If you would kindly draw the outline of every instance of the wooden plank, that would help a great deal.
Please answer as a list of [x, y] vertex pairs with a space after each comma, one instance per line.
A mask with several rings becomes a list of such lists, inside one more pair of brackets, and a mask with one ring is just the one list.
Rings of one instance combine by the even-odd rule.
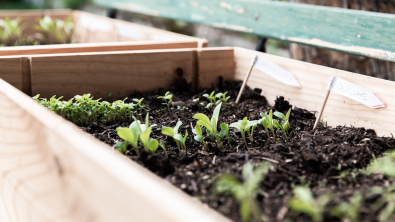
[[180, 190], [117, 152], [111, 151], [109, 147], [81, 131], [75, 126], [47, 109], [2, 80], [0, 80], [0, 192], [0, 220], [3, 222], [82, 221], [102, 222], [111, 221], [227, 221], [229, 220], [190, 197]]
[[112, 19], [97, 15], [90, 13], [80, 11], [78, 20], [76, 22], [78, 26], [82, 26], [87, 32], [87, 38], [86, 42], [92, 43], [107, 42], [118, 42], [118, 37], [114, 23]]
[[210, 88], [214, 83], [214, 85], [218, 84], [220, 76], [226, 79], [233, 79], [235, 74], [234, 50], [233, 48], [209, 48], [202, 50], [198, 50], [198, 59], [199, 57], [198, 65], [199, 63], [198, 70], [198, 87], [205, 87]]
[[185, 40], [174, 42], [167, 42], [163, 43], [159, 42], [144, 41], [132, 42], [124, 42], [102, 43], [87, 43], [69, 44], [51, 45], [29, 46], [24, 46], [6, 47], [0, 48], [0, 56], [26, 55], [47, 54], [70, 53], [93, 52], [119, 51], [142, 50], [164, 49], [181, 48], [194, 48], [198, 47], [199, 42], [195, 41]]
[[112, 1], [102, 0], [94, 0], [95, 4], [145, 14], [170, 18], [208, 25], [216, 27], [278, 39], [361, 55], [392, 61], [395, 61], [395, 46], [392, 41], [395, 34], [395, 15], [360, 11], [285, 2], [273, 1], [239, 0], [203, 0], [187, 1], [170, 0], [166, 1], [160, 0], [116, 0]]
[[[136, 90], [143, 92], [154, 90], [160, 87], [168, 88], [176, 78], [184, 78], [190, 83], [194, 78], [194, 49], [186, 49], [184, 50], [161, 50], [94, 53], [68, 54], [43, 55], [31, 56], [31, 69], [32, 95], [40, 94], [44, 97], [50, 97], [54, 95], [63, 95], [66, 99], [86, 93], [90, 93], [97, 98], [107, 98], [108, 93], [112, 93], [111, 99], [122, 99], [129, 96]], [[182, 76], [178, 74], [177, 69], [182, 69]]]
[[349, 126], [370, 128], [375, 129], [378, 135], [390, 136], [395, 133], [395, 90], [395, 82], [384, 80], [339, 70], [298, 61], [240, 48], [235, 48], [235, 55], [236, 79], [243, 80], [246, 72], [250, 65], [252, 58], [256, 54], [265, 58], [294, 74], [302, 85], [302, 89], [295, 88], [286, 86], [256, 69], [252, 71], [248, 84], [251, 87], [261, 88], [263, 94], [272, 105], [277, 96], [284, 96], [292, 105], [312, 111], [318, 111], [324, 99], [329, 81], [332, 76], [336, 76], [367, 88], [375, 92], [386, 104], [386, 108], [376, 109], [372, 109], [345, 97], [335, 94], [331, 94], [325, 109], [323, 116], [325, 121], [332, 126], [342, 125]]
[[20, 90], [22, 90], [23, 89], [22, 84], [23, 69], [22, 62], [22, 58], [20, 57], [16, 57], [12, 58], [8, 58], [0, 59], [0, 79], [2, 79], [15, 87]]

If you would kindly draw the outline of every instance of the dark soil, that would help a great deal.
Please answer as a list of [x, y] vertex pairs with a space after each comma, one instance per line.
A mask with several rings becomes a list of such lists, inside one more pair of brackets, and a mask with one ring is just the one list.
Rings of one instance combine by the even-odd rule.
[[[309, 217], [303, 214], [298, 216], [288, 210], [287, 200], [293, 195], [292, 190], [294, 185], [308, 185], [316, 196], [325, 193], [333, 192], [337, 195], [331, 204], [349, 200], [355, 190], [359, 190], [364, 193], [363, 204], [359, 211], [360, 215], [360, 221], [377, 221], [378, 214], [369, 209], [373, 201], [379, 197], [370, 197], [366, 191], [373, 186], [387, 186], [393, 181], [382, 175], [370, 175], [361, 174], [358, 170], [366, 167], [374, 156], [379, 157], [387, 150], [395, 148], [395, 139], [385, 137], [377, 137], [374, 130], [361, 128], [337, 127], [327, 127], [321, 124], [315, 132], [311, 131], [315, 120], [314, 114], [308, 111], [297, 107], [293, 107], [282, 96], [276, 99], [274, 107], [270, 107], [265, 98], [260, 95], [261, 89], [246, 90], [239, 104], [233, 104], [242, 82], [221, 82], [215, 92], [228, 92], [232, 99], [230, 104], [222, 106], [219, 123], [224, 122], [230, 124], [246, 117], [250, 120], [261, 119], [260, 112], [267, 112], [271, 109], [285, 113], [292, 107], [290, 124], [295, 133], [293, 137], [287, 140], [280, 136], [280, 140], [276, 142], [271, 138], [267, 138], [260, 124], [254, 132], [254, 141], [249, 143], [247, 149], [243, 144], [240, 133], [232, 128], [230, 134], [235, 142], [232, 150], [227, 142], [224, 149], [220, 150], [210, 143], [207, 149], [193, 139], [191, 125], [195, 126], [196, 121], [191, 117], [199, 111], [211, 117], [212, 111], [193, 103], [193, 99], [198, 98], [202, 101], [207, 101], [201, 94], [213, 92], [204, 88], [198, 92], [192, 92], [186, 82], [181, 80], [170, 91], [174, 93], [173, 102], [175, 109], [171, 112], [164, 110], [156, 112], [165, 107], [157, 97], [165, 94], [163, 88], [148, 94], [135, 93], [131, 98], [145, 98], [144, 103], [150, 111], [150, 124], [157, 124], [150, 137], [165, 141], [169, 156], [169, 160], [165, 157], [163, 151], [159, 148], [157, 154], [146, 153], [141, 150], [141, 154], [138, 158], [131, 148], [127, 155], [132, 159], [186, 192], [235, 221], [241, 221], [237, 202], [229, 196], [221, 196], [215, 197], [210, 191], [212, 184], [213, 177], [220, 173], [231, 173], [241, 179], [241, 170], [246, 161], [251, 161], [256, 165], [263, 161], [272, 161], [273, 166], [262, 182], [258, 202], [261, 209], [268, 221], [312, 221]], [[107, 126], [94, 123], [89, 126], [81, 128], [112, 147], [119, 140], [115, 128], [120, 127], [127, 127], [131, 123], [121, 123]], [[180, 129], [183, 135], [187, 129], [189, 136], [186, 143], [188, 155], [178, 158], [178, 149], [173, 139], [161, 134], [161, 126], [168, 126], [175, 127], [177, 120], [184, 122]], [[341, 221], [338, 219], [325, 214], [325, 221]], [[176, 110], [177, 106], [186, 106], [189, 110], [182, 111]]]

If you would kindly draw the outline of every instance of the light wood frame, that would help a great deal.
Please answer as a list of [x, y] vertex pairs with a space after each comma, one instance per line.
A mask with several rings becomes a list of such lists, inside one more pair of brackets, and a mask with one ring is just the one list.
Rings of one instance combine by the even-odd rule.
[[23, 36], [28, 36], [34, 33], [38, 33], [38, 31], [34, 30], [34, 26], [38, 24], [38, 19], [48, 14], [52, 18], [61, 19], [65, 19], [69, 16], [73, 17], [75, 25], [75, 29], [73, 35], [73, 39], [78, 43], [70, 44], [44, 45], [32, 46], [0, 47], [0, 56], [22, 55], [45, 54], [68, 53], [91, 52], [114, 51], [143, 50], [161, 49], [182, 48], [207, 47], [207, 40], [174, 33], [154, 28], [105, 17], [86, 12], [75, 10], [0, 10], [0, 19], [7, 17], [14, 19], [19, 17], [22, 18], [21, 25], [24, 27], [23, 32]]
[[[9, 84], [0, 79], [0, 179], [0, 221], [48, 221], [227, 221], [227, 219], [190, 197], [171, 185], [80, 130], [75, 126], [43, 107]], [[183, 70], [182, 77], [193, 83], [195, 87], [208, 87], [219, 78], [243, 80], [252, 58], [257, 54], [293, 73], [302, 85], [302, 89], [287, 87], [256, 69], [252, 70], [248, 86], [262, 88], [262, 93], [272, 105], [276, 96], [283, 96], [295, 106], [317, 112], [322, 102], [330, 76], [337, 76], [375, 91], [386, 104], [386, 108], [378, 109], [371, 109], [341, 96], [331, 95], [324, 114], [329, 125], [350, 125], [375, 129], [379, 135], [390, 135], [395, 132], [395, 119], [393, 118], [395, 106], [395, 82], [378, 79], [240, 48], [210, 48], [206, 49], [184, 49], [116, 52], [65, 54], [1, 57], [1, 66], [9, 68], [0, 74], [1, 79], [6, 75], [11, 79], [10, 83], [18, 87], [30, 88], [32, 95], [39, 93], [46, 96], [56, 95], [70, 97], [76, 94], [89, 93], [98, 98], [111, 92], [116, 99], [121, 99], [135, 90], [147, 91], [162, 87], [169, 87], [172, 81], [179, 77], [179, 69]]]

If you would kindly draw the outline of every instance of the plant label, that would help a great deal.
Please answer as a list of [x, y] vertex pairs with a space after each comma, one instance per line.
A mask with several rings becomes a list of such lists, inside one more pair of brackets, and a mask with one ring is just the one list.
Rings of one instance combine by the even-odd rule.
[[348, 98], [358, 102], [371, 108], [380, 108], [385, 107], [385, 105], [376, 94], [372, 91], [368, 89], [353, 83], [349, 82], [338, 77], [335, 77], [333, 75], [328, 86], [328, 90], [344, 96]]
[[258, 56], [257, 57], [254, 67], [275, 79], [287, 85], [294, 86], [292, 87], [302, 88], [299, 82], [295, 76], [290, 72], [267, 60], [262, 57]]
[[85, 28], [91, 31], [92, 32], [100, 31], [103, 32], [109, 32], [113, 29], [112, 24], [108, 21], [101, 19], [97, 19], [93, 17], [84, 15], [82, 15], [79, 20], [79, 23]]
[[138, 30], [132, 28], [126, 25], [125, 25], [118, 23], [116, 24], [117, 32], [118, 34], [124, 37], [130, 38], [136, 40], [143, 40], [147, 39], [146, 35], [142, 32]]

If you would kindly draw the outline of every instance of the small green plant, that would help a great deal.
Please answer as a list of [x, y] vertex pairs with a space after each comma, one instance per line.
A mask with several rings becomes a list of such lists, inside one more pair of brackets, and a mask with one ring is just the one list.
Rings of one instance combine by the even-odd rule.
[[295, 196], [289, 200], [288, 204], [291, 210], [296, 213], [299, 214], [299, 213], [303, 213], [311, 217], [311, 219], [315, 222], [322, 222], [323, 220], [323, 214], [325, 205], [332, 199], [331, 194], [326, 194], [322, 195], [315, 200], [312, 193], [308, 187], [300, 186], [296, 186], [293, 191]]
[[140, 141], [141, 142], [143, 146], [145, 151], [150, 151], [153, 153], [155, 153], [159, 145], [158, 141], [154, 139], [150, 139], [150, 135], [153, 127], [157, 125], [153, 125], [149, 126], [149, 114], [147, 113], [145, 124], [141, 124], [141, 122], [135, 118], [134, 117], [134, 122], [128, 127], [130, 128], [121, 127], [123, 128], [117, 128], [117, 132], [119, 137], [125, 140], [125, 143], [117, 143], [116, 148], [122, 152], [126, 152], [127, 143], [130, 143], [134, 149], [137, 155], [139, 155], [138, 146], [138, 142]]
[[39, 38], [46, 44], [49, 44], [51, 41], [51, 37], [55, 37], [58, 43], [63, 44], [67, 43], [71, 43], [71, 39], [73, 28], [74, 30], [74, 24], [72, 16], [69, 16], [67, 20], [66, 21], [58, 19], [53, 19], [49, 16], [44, 16], [43, 18], [39, 19], [39, 25], [35, 25], [35, 29], [39, 31], [42, 31], [43, 35], [44, 36]]
[[239, 203], [239, 210], [242, 217], [243, 221], [249, 221], [252, 216], [258, 220], [261, 218], [261, 213], [258, 206], [256, 202], [256, 198], [259, 191], [259, 187], [260, 183], [264, 178], [271, 166], [269, 163], [265, 162], [261, 164], [254, 171], [254, 167], [251, 162], [247, 162], [243, 167], [242, 175], [244, 182], [242, 182], [236, 177], [230, 174], [224, 174], [220, 175], [214, 180], [214, 184], [213, 188], [215, 194], [225, 193], [229, 194], [235, 198]]
[[200, 125], [196, 124], [195, 129], [194, 129], [191, 131], [195, 134], [194, 139], [198, 142], [202, 144], [206, 149], [207, 147], [207, 143], [204, 142], [204, 138], [202, 130]]
[[330, 213], [331, 215], [335, 216], [343, 221], [346, 221], [355, 222], [359, 221], [359, 209], [361, 205], [362, 199], [362, 194], [358, 191], [353, 194], [353, 195], [349, 203], [345, 202], [340, 203], [339, 205], [331, 208]]
[[183, 150], [186, 154], [186, 146], [185, 144], [188, 134], [186, 130], [184, 137], [178, 132], [179, 128], [182, 124], [181, 120], [180, 122], [179, 120], [174, 128], [168, 127], [162, 127], [161, 132], [163, 133], [161, 134], [167, 135], [173, 138], [175, 141], [177, 145], [179, 152], [180, 156], [184, 152], [180, 151]]
[[16, 46], [24, 44], [23, 43], [22, 32], [23, 28], [20, 25], [21, 19], [20, 17], [11, 20], [9, 17], [5, 17], [5, 19], [0, 19], [0, 38], [2, 41], [4, 45]]
[[[230, 99], [230, 96], [226, 96], [227, 92], [223, 93], [217, 93], [216, 95], [214, 90], [211, 94], [203, 94], [203, 97], [205, 97], [211, 102], [207, 104], [206, 108], [209, 109], [213, 106], [216, 105], [217, 105], [221, 102], [225, 104], [228, 104], [228, 100]], [[200, 104], [203, 106], [204, 106], [204, 104]]]
[[164, 142], [162, 140], [159, 144], [159, 145], [163, 150], [165, 154], [166, 158], [168, 158], [168, 155], [166, 147]]
[[[238, 120], [240, 121], [231, 124], [230, 126], [239, 130], [241, 134], [246, 147], [248, 147], [248, 145], [246, 139], [246, 131], [249, 136], [251, 141], [252, 141], [252, 133], [258, 123], [258, 121], [249, 121], [246, 116], [243, 120]], [[252, 130], [251, 128], [252, 126]]]
[[144, 105], [142, 105], [142, 100], [143, 102], [144, 98], [138, 99], [134, 98], [133, 101], [136, 102], [136, 105], [135, 105], [138, 112], [137, 113], [138, 116], [140, 120], [142, 120], [142, 116], [144, 111], [146, 111], [146, 109]]
[[274, 119], [273, 118], [273, 114], [272, 110], [270, 110], [268, 115], [264, 113], [260, 113], [260, 114], [263, 118], [260, 120], [259, 121], [263, 126], [265, 129], [266, 133], [269, 139], [270, 137], [269, 130], [271, 131], [273, 136], [274, 140], [276, 140], [276, 136], [274, 128], [275, 125], [279, 125], [278, 121]]
[[395, 178], [395, 151], [389, 151], [382, 156], [384, 157], [378, 158], [374, 158], [366, 169], [366, 173], [369, 174], [376, 173], [380, 173], [384, 174], [393, 178]]
[[172, 101], [173, 95], [168, 93], [170, 93], [169, 91], [163, 96], [156, 97], [159, 99], [163, 99], [164, 100], [164, 104], [163, 102], [162, 104], [167, 106], [169, 113], [170, 111], [170, 104]]
[[274, 115], [281, 119], [282, 121], [282, 123], [281, 124], [276, 121], [273, 121], [274, 126], [283, 132], [286, 138], [291, 137], [293, 136], [294, 131], [288, 132], [290, 126], [289, 119], [291, 112], [291, 107], [288, 112], [287, 112], [285, 116], [283, 113], [279, 112], [274, 112]]
[[136, 114], [135, 109], [135, 104], [131, 103], [125, 103], [126, 98], [123, 100], [119, 100], [112, 103], [106, 102], [107, 101], [100, 102], [101, 99], [95, 100], [89, 95], [91, 94], [78, 95], [71, 99], [66, 101], [62, 100], [62, 97], [57, 98], [54, 96], [49, 99], [44, 98], [40, 99], [39, 94], [32, 98], [44, 106], [45, 106], [59, 115], [79, 126], [85, 126], [95, 122], [106, 124], [108, 124], [119, 121], [129, 121], [133, 120], [133, 115]]
[[232, 149], [232, 139], [229, 135], [229, 125], [224, 123], [221, 123], [220, 125], [221, 131], [220, 135], [223, 135], [223, 131], [224, 132], [227, 138], [228, 142], [228, 143]]
[[368, 192], [372, 195], [380, 195], [380, 196], [371, 206], [372, 210], [376, 212], [380, 210], [378, 217], [379, 221], [383, 222], [390, 221], [394, 221], [395, 219], [395, 214], [394, 216], [395, 208], [395, 183], [392, 183], [390, 186], [385, 188], [376, 186], [371, 188], [370, 192]]
[[221, 108], [222, 103], [219, 103], [214, 110], [211, 120], [204, 114], [200, 113], [194, 115], [193, 118], [198, 120], [196, 125], [204, 126], [206, 129], [206, 134], [207, 132], [209, 138], [215, 142], [218, 148], [222, 148], [223, 144], [222, 140], [225, 135], [225, 133], [222, 129], [221, 132], [218, 132], [217, 127], [219, 125], [217, 125]]

